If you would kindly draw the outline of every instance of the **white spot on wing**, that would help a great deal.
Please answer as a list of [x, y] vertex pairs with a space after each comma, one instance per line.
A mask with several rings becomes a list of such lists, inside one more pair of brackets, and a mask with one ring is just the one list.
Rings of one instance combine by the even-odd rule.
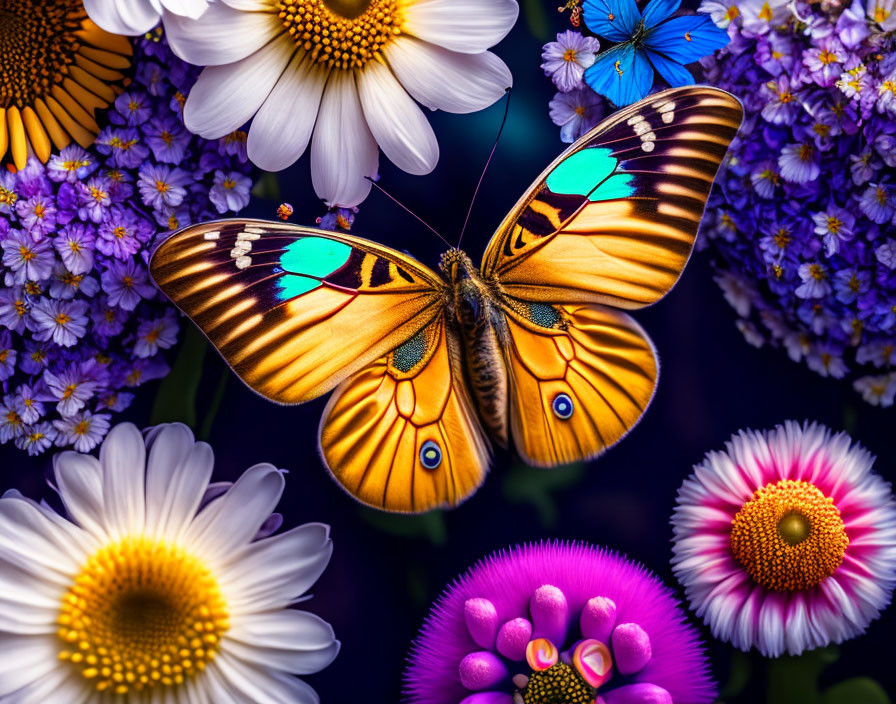
[[247, 256], [241, 256], [236, 259], [235, 264], [238, 269], [244, 269], [251, 265], [251, 257]]
[[255, 232], [248, 230], [244, 230], [237, 235], [237, 241], [254, 241], [260, 239], [261, 235]]
[[219, 239], [220, 235], [220, 231], [211, 231], [213, 232], [208, 232], [204, 234], [204, 240], [210, 241], [214, 241]]

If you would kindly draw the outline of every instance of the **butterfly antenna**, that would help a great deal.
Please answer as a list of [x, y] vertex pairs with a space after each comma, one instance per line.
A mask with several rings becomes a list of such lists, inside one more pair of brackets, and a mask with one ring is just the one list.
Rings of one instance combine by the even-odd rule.
[[428, 223], [406, 206], [388, 192], [373, 179], [368, 176], [364, 177], [371, 182], [371, 184], [392, 201], [408, 213], [438, 237], [450, 248], [452, 245], [436, 230]]
[[479, 191], [485, 175], [496, 150], [509, 114], [510, 96], [512, 88], [508, 87], [506, 90], [506, 98], [504, 115], [497, 135], [493, 146], [481, 174], [473, 195], [459, 238], [457, 246], [459, 248], [470, 218]]

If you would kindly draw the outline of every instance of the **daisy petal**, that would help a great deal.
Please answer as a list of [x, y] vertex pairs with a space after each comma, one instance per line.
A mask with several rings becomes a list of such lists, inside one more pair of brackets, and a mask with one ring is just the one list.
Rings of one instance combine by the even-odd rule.
[[[58, 668], [58, 653], [60, 649], [55, 636], [24, 636], [0, 632], [0, 649], [3, 653], [0, 663], [0, 697], [4, 698], [21, 689], [38, 682]], [[21, 698], [15, 697], [13, 701], [23, 701], [27, 690], [21, 693]]]
[[33, 502], [18, 498], [2, 498], [0, 502], [0, 563], [6, 561], [23, 568], [44, 579], [65, 584], [78, 570], [87, 550], [92, 547], [92, 542], [85, 533], [69, 522], [59, 518], [53, 520]]
[[146, 474], [146, 499], [147, 505], [146, 532], [158, 538], [176, 539], [196, 513], [212, 474], [214, 459], [212, 449], [205, 443], [195, 442], [192, 432], [183, 424], [172, 424], [163, 427], [146, 443], [149, 450]]
[[271, 464], [259, 464], [246, 471], [225, 494], [208, 505], [196, 518], [186, 533], [185, 542], [191, 545], [197, 554], [202, 554], [208, 561], [222, 557], [244, 544], [249, 543], [279, 502], [284, 486], [283, 474]]
[[[165, 28], [168, 41], [175, 54], [190, 63], [201, 66], [215, 66], [228, 64], [245, 59], [272, 41], [283, 29], [276, 17], [269, 12], [245, 12], [220, 2], [211, 4], [199, 20], [167, 13], [165, 20]], [[103, 3], [109, 0], [96, 0]]]
[[190, 131], [210, 139], [219, 138], [234, 131], [243, 125], [253, 116], [269, 95], [286, 67], [294, 50], [294, 44], [286, 37], [281, 37], [251, 55], [232, 65], [206, 67], [190, 92], [184, 108], [184, 122]]
[[[208, 7], [208, 0], [160, 0], [163, 8], [174, 15], [185, 16], [195, 20], [202, 16]], [[168, 19], [166, 16], [166, 24]]]
[[438, 142], [428, 120], [387, 67], [377, 62], [371, 62], [358, 77], [358, 90], [367, 123], [377, 143], [388, 158], [403, 171], [417, 175], [430, 173], [436, 166], [439, 156]]
[[319, 697], [310, 685], [295, 677], [274, 671], [262, 671], [228, 653], [221, 652], [213, 663], [222, 677], [227, 681], [227, 686], [241, 693], [235, 701], [250, 701], [256, 704], [281, 704], [286, 701], [292, 704], [319, 704]]
[[239, 607], [259, 611], [285, 607], [307, 591], [318, 579], [328, 564], [333, 550], [328, 527], [322, 524], [307, 524], [293, 529], [285, 533], [252, 543], [233, 556], [229, 570], [227, 584], [221, 586], [227, 590], [228, 601]]
[[103, 510], [102, 470], [99, 461], [92, 456], [70, 451], [66, 451], [56, 455], [53, 460], [54, 472], [59, 494], [70, 516], [84, 529], [99, 537], [104, 536]]
[[287, 609], [283, 611], [254, 615], [244, 620], [233, 623], [222, 645], [227, 651], [247, 662], [262, 666], [270, 666], [280, 670], [300, 675], [317, 673], [332, 663], [339, 651], [341, 645], [335, 638], [332, 627], [318, 616], [307, 612]]
[[119, 536], [139, 534], [143, 530], [145, 513], [145, 446], [143, 438], [138, 429], [129, 422], [117, 426], [111, 430], [101, 448], [100, 459], [103, 475], [103, 499], [107, 530], [114, 535]]
[[160, 12], [145, 0], [84, 0], [84, 7], [92, 21], [105, 30], [114, 34], [133, 36], [146, 33], [160, 21]]
[[247, 143], [248, 155], [252, 162], [266, 171], [279, 171], [294, 163], [305, 151], [311, 138], [328, 74], [302, 53], [297, 53], [294, 57], [253, 119]]
[[353, 73], [340, 71], [332, 75], [325, 91], [311, 145], [311, 159], [312, 181], [316, 193], [331, 206], [353, 207], [365, 199], [372, 186], [365, 176], [373, 178], [377, 175], [378, 161], [378, 149], [363, 114]]
[[515, 0], [418, 0], [407, 6], [403, 30], [425, 41], [459, 52], [473, 54], [482, 52], [500, 42], [515, 24], [520, 8]]
[[[512, 75], [502, 60], [490, 52], [472, 55], [457, 53], [404, 36], [390, 47], [386, 58], [399, 81], [415, 100], [432, 109], [439, 109], [454, 113], [467, 113], [480, 110], [492, 104], [504, 95], [507, 88], [512, 87]], [[441, 80], [433, 81], [432, 76], [438, 76]]]

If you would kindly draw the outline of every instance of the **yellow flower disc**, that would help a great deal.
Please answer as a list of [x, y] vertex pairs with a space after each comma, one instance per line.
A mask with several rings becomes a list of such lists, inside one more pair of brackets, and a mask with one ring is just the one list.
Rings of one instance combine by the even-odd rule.
[[221, 638], [229, 626], [227, 608], [215, 578], [203, 563], [175, 546], [142, 538], [128, 538], [103, 548], [89, 559], [63, 599], [58, 620], [59, 636], [63, 643], [59, 658], [71, 662], [98, 690], [123, 694], [160, 686], [178, 685], [191, 675], [203, 669], [217, 654]]
[[327, 67], [347, 70], [362, 67], [370, 60], [378, 57], [381, 50], [394, 36], [400, 33], [403, 19], [401, 8], [402, 0], [293, 0], [276, 2], [274, 6], [283, 25], [297, 44], [310, 54], [312, 60]]
[[131, 45], [126, 38], [105, 32], [89, 19], [81, 0], [4, 0], [0, 12], [0, 159], [9, 154], [17, 169], [24, 168], [29, 152], [46, 162], [53, 147], [60, 150], [74, 140], [83, 147], [90, 146], [99, 130], [94, 114], [114, 101], [126, 79], [125, 71], [130, 67]]
[[756, 582], [770, 590], [787, 592], [810, 589], [834, 573], [842, 561], [849, 542], [839, 510], [817, 487], [807, 482], [785, 479], [758, 489], [750, 500], [738, 511], [732, 522], [730, 540], [731, 553]]

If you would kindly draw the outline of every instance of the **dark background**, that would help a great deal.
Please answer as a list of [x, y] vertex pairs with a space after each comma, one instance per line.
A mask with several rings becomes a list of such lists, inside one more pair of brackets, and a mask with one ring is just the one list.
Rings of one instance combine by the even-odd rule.
[[[359, 507], [332, 482], [317, 455], [317, 429], [324, 398], [300, 407], [278, 407], [255, 395], [234, 378], [229, 380], [209, 437], [217, 456], [216, 479], [232, 479], [256, 461], [270, 461], [291, 471], [281, 506], [287, 528], [312, 520], [330, 523], [335, 547], [333, 559], [306, 607], [331, 622], [343, 644], [341, 655], [326, 671], [307, 678], [326, 703], [364, 702], [390, 704], [398, 701], [405, 654], [429, 606], [448, 582], [487, 553], [512, 544], [549, 538], [582, 540], [611, 547], [650, 567], [671, 587], [677, 587], [669, 567], [671, 530], [669, 522], [677, 489], [694, 464], [741, 428], [768, 428], [787, 419], [817, 420], [837, 430], [844, 429], [878, 456], [876, 470], [890, 480], [896, 475], [895, 412], [865, 405], [847, 383], [823, 378], [789, 360], [782, 350], [750, 348], [734, 326], [734, 316], [714, 282], [707, 255], [695, 254], [678, 286], [660, 303], [635, 315], [655, 341], [661, 360], [661, 377], [655, 400], [638, 427], [616, 447], [586, 467], [537, 470], [522, 468], [509, 453], [499, 452], [485, 484], [467, 503], [452, 512], [420, 518], [389, 517]], [[566, 16], [555, 12], [556, 1], [524, 3], [530, 11], [496, 50], [509, 65], [516, 79], [508, 122], [471, 218], [463, 246], [477, 261], [496, 225], [539, 172], [564, 148], [547, 114], [553, 87], [539, 69], [541, 44], [566, 26]], [[381, 183], [452, 241], [456, 240], [473, 190], [503, 114], [503, 103], [471, 116], [431, 114], [443, 153], [434, 174], [421, 178], [405, 175], [382, 158]], [[771, 666], [754, 654], [744, 656], [713, 640], [703, 625], [716, 677], [723, 687], [734, 677], [724, 702], [816, 702], [814, 692], [800, 685], [797, 694], [765, 694], [768, 674], [792, 683], [822, 666], [812, 657]], [[873, 677], [892, 695], [896, 690], [892, 651], [896, 609], [889, 610], [860, 638], [841, 645], [839, 658], [821, 676], [822, 688], [853, 676]], [[352, 231], [409, 252], [434, 268], [443, 243], [375, 191], [362, 206]], [[323, 211], [311, 188], [307, 155], [279, 177], [280, 199], [255, 198], [244, 214], [271, 219], [281, 198], [296, 206], [292, 221], [310, 224]], [[44, 483], [50, 457], [28, 458], [10, 445], [0, 447], [3, 488], [15, 487], [36, 498], [51, 493]], [[228, 370], [214, 352], [207, 353], [200, 385], [197, 428], [207, 420], [206, 409]], [[148, 425], [157, 384], [139, 389], [137, 402], [121, 418]]]

